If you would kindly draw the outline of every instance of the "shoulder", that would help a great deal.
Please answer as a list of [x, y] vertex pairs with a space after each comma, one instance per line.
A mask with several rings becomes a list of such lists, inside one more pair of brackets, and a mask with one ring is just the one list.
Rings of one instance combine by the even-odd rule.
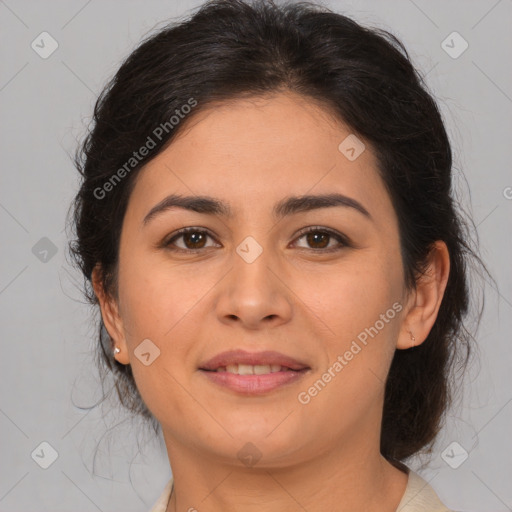
[[406, 490], [395, 512], [453, 512], [442, 503], [434, 490], [427, 481], [426, 481], [418, 474], [409, 469], [409, 478]]
[[173, 478], [171, 478], [166, 485], [162, 493], [149, 511], [150, 512], [165, 512], [169, 501], [173, 484]]

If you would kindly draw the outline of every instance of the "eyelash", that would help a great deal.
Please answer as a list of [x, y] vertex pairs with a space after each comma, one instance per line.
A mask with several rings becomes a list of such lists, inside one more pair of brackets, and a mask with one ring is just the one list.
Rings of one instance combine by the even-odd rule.
[[[297, 240], [310, 233], [319, 233], [327, 235], [337, 240], [341, 244], [340, 246], [328, 249], [318, 249], [300, 248], [318, 253], [329, 253], [336, 252], [346, 247], [350, 247], [351, 245], [347, 237], [339, 233], [328, 228], [324, 228], [319, 226], [312, 226], [314, 227], [305, 228], [301, 230], [295, 240]], [[216, 239], [207, 230], [194, 227], [189, 227], [178, 230], [173, 236], [163, 243], [163, 247], [174, 252], [189, 253], [195, 253], [206, 250], [202, 248], [196, 249], [186, 249], [171, 247], [171, 244], [184, 235], [188, 233], [198, 233], [205, 234], [214, 240]]]

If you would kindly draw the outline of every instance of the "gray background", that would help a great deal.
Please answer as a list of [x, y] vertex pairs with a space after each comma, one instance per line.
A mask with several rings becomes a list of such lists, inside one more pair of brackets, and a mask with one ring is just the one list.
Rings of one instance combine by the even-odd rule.
[[[1, 449], [0, 511], [147, 511], [171, 475], [163, 441], [138, 432], [138, 424], [111, 405], [88, 409], [101, 395], [92, 355], [95, 333], [90, 326], [91, 315], [80, 294], [80, 277], [66, 259], [65, 215], [77, 186], [77, 174], [68, 156], [84, 133], [97, 93], [144, 34], [170, 17], [183, 16], [200, 1], [50, 1], [0, 0], [1, 45], [0, 102], [2, 124], [0, 137], [1, 159], [0, 215], [1, 231], [0, 317], [2, 332], [0, 415]], [[479, 360], [466, 375], [462, 402], [449, 415], [429, 465], [421, 467], [422, 459], [410, 462], [431, 483], [448, 506], [456, 510], [486, 512], [512, 510], [512, 455], [510, 434], [512, 407], [510, 334], [512, 326], [511, 232], [512, 186], [510, 160], [512, 89], [510, 68], [512, 0], [451, 1], [397, 0], [387, 2], [335, 0], [323, 3], [366, 24], [392, 29], [405, 43], [439, 101], [454, 145], [457, 190], [461, 203], [472, 213], [479, 235], [482, 254], [500, 289], [486, 285], [486, 307], [478, 335]], [[44, 60], [30, 46], [43, 30], [48, 32], [60, 45], [52, 55]], [[457, 59], [447, 54], [440, 44], [456, 30], [470, 45]], [[450, 462], [466, 451], [470, 456], [455, 470], [440, 455], [453, 442], [458, 442]], [[35, 463], [49, 462], [50, 450], [38, 445], [46, 440], [59, 455], [47, 470]], [[448, 41], [455, 51], [460, 48], [461, 40]], [[50, 247], [46, 236], [58, 252], [43, 252]]]

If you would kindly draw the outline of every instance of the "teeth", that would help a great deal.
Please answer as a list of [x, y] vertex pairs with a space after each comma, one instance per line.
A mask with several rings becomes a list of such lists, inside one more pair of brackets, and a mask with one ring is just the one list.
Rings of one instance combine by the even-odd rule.
[[228, 372], [235, 373], [235, 372], [241, 375], [249, 375], [254, 374], [254, 367], [250, 365], [239, 364], [237, 369], [236, 371], [236, 367], [237, 366], [233, 367], [235, 365], [231, 365], [227, 367]]
[[266, 374], [271, 373], [271, 367], [268, 365], [255, 365], [253, 368], [253, 373], [257, 375]]
[[226, 367], [220, 367], [215, 371], [220, 372], [225, 372], [242, 375], [253, 375], [251, 374], [259, 375], [273, 373], [281, 371], [289, 371], [288, 367], [282, 367], [279, 365], [255, 365], [237, 364], [233, 364]]

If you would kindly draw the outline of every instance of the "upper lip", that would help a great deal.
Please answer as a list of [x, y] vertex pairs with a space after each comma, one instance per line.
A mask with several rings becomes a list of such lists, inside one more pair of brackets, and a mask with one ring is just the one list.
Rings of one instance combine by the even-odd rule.
[[254, 365], [278, 365], [289, 368], [292, 370], [301, 370], [310, 368], [306, 364], [291, 357], [275, 351], [264, 351], [251, 353], [243, 350], [231, 350], [219, 354], [199, 365], [199, 369], [208, 370], [216, 370], [220, 367], [225, 367], [229, 365], [239, 364]]

